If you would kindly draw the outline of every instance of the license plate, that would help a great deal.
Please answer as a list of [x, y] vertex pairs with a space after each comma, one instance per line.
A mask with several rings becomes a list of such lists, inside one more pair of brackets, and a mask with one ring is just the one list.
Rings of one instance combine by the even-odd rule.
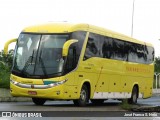
[[35, 91], [28, 91], [28, 94], [31, 95], [37, 95], [37, 92]]

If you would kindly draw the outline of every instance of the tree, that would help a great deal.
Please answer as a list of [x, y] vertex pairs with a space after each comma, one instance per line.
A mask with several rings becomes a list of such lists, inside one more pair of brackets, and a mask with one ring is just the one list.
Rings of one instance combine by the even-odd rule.
[[0, 53], [0, 61], [4, 63], [6, 66], [7, 67], [11, 68], [13, 60], [14, 50], [12, 49], [10, 50], [9, 51], [7, 55], [5, 55], [3, 49]]
[[160, 57], [156, 57], [155, 60], [155, 72], [160, 73]]
[[11, 72], [10, 73], [11, 69], [13, 60], [14, 50], [9, 50], [9, 53], [6, 55], [5, 56], [3, 49], [0, 53], [0, 87], [7, 88], [9, 88], [10, 78], [10, 74]]

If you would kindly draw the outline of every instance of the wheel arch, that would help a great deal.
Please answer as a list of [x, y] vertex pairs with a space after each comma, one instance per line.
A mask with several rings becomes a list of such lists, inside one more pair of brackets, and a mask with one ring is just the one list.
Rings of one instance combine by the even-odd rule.
[[[132, 88], [133, 91], [134, 86], [135, 87], [137, 88], [137, 94], [138, 96], [136, 97], [139, 97], [139, 87], [138, 83], [135, 83]], [[131, 92], [132, 94], [132, 90]]]
[[[79, 88], [79, 94], [83, 85], [86, 85], [88, 90], [89, 96], [89, 100], [91, 96], [91, 85], [90, 80], [83, 80], [85, 81], [81, 82], [81, 84]], [[80, 94], [79, 95], [80, 97]]]
[[90, 100], [91, 91], [91, 87], [90, 82], [87, 81], [82, 84], [85, 85], [86, 85], [88, 90], [88, 94], [90, 94], [88, 96]]

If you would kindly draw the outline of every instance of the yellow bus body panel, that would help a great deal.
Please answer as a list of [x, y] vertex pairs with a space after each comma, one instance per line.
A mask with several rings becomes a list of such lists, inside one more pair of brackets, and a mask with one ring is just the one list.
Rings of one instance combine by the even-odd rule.
[[[140, 41], [118, 33], [105, 29], [91, 25], [87, 24], [76, 24], [78, 25], [69, 24], [49, 23], [51, 24], [39, 25], [25, 28], [22, 32], [35, 33], [68, 33], [76, 31], [85, 31], [87, 32], [83, 47], [81, 53], [78, 65], [74, 70], [64, 76], [54, 78], [46, 79], [49, 81], [61, 81], [65, 79], [68, 81], [61, 85], [50, 88], [45, 89], [23, 88], [17, 86], [11, 83], [11, 94], [14, 96], [18, 96], [33, 97], [51, 99], [77, 99], [79, 98], [82, 85], [86, 82], [90, 84], [90, 99], [101, 99], [106, 98], [104, 99], [113, 98], [130, 98], [132, 90], [134, 85], [138, 85], [139, 89], [139, 97], [143, 98], [147, 98], [152, 96], [153, 77], [154, 73], [154, 65], [152, 64], [147, 65], [143, 64], [128, 62], [116, 60], [109, 59], [99, 58], [94, 57], [84, 61], [83, 58], [85, 51], [85, 47], [87, 43], [89, 32], [97, 33], [98, 34], [124, 40], [127, 41], [141, 44], [149, 46], [153, 46], [151, 44]], [[16, 76], [12, 74], [10, 79], [20, 83], [38, 85], [44, 85], [43, 79], [35, 79], [23, 78]], [[28, 91], [36, 91], [38, 95], [32, 95], [28, 94]]]

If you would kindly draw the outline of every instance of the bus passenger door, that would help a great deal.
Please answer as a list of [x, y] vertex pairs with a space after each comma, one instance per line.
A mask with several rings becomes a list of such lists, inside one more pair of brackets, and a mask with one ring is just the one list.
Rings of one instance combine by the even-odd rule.
[[81, 64], [78, 69], [77, 75], [75, 76], [78, 76], [78, 86], [87, 81], [90, 83], [90, 97], [92, 98], [95, 91], [96, 85], [98, 80], [100, 68], [99, 62], [100, 63], [98, 59], [96, 58], [89, 58], [89, 59], [83, 61], [82, 60], [80, 64]]
[[77, 84], [79, 85], [84, 82], [82, 81], [87, 81], [89, 82], [91, 86], [89, 87], [91, 87], [90, 91], [91, 95], [89, 96], [93, 97], [94, 92], [98, 79], [101, 66], [100, 63], [101, 65], [99, 57], [99, 48], [98, 43], [99, 45], [98, 41], [99, 42], [98, 38], [96, 34], [90, 33], [88, 39], [84, 53], [84, 55], [82, 61], [80, 61], [78, 68], [78, 72], [76, 76], [78, 76], [78, 82]]

